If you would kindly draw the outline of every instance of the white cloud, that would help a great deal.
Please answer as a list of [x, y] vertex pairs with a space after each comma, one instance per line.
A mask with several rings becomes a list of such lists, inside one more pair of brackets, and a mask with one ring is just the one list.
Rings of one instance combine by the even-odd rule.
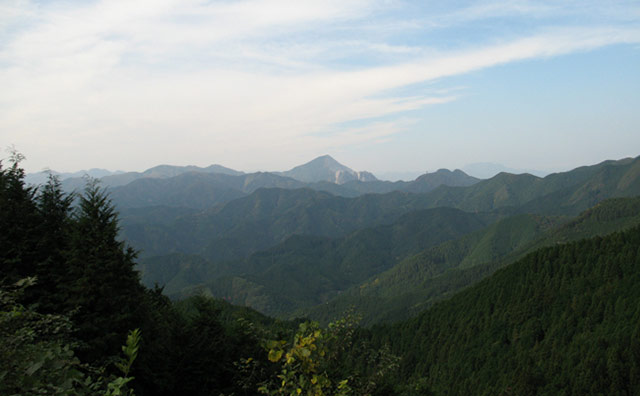
[[[336, 125], [355, 120], [375, 119], [457, 99], [457, 93], [412, 92], [407, 98], [389, 95], [394, 89], [511, 62], [589, 50], [611, 44], [640, 42], [640, 28], [620, 26], [542, 29], [526, 37], [511, 37], [454, 51], [386, 42], [358, 36], [342, 37], [340, 32], [345, 26], [356, 30], [358, 23], [370, 24], [368, 18], [389, 4], [376, 1], [348, 1], [254, 0], [237, 2], [155, 1], [101, 1], [73, 7], [38, 8], [27, 2], [14, 2], [3, 8], [11, 18], [31, 21], [0, 46], [0, 138], [28, 153], [44, 147], [52, 151], [101, 147], [105, 152], [128, 157], [119, 168], [164, 162], [161, 157], [171, 150], [186, 155], [201, 152], [198, 162], [210, 157], [234, 158], [229, 152], [253, 153], [268, 149], [317, 150], [389, 138], [407, 125], [404, 121], [373, 122], [364, 127], [335, 131]], [[394, 62], [353, 63], [351, 46], [361, 48], [360, 54], [398, 55]], [[493, 4], [464, 11], [464, 19], [484, 18], [502, 12]], [[508, 12], [538, 12], [527, 1], [512, 5]], [[146, 162], [134, 155], [150, 149]], [[0, 26], [12, 25], [5, 16]]]

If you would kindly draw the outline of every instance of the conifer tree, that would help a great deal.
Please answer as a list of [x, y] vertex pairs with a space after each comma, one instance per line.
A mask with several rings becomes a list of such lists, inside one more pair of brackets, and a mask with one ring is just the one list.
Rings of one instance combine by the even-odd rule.
[[57, 313], [64, 312], [73, 280], [69, 275], [67, 264], [72, 222], [70, 217], [73, 194], [67, 194], [63, 192], [59, 179], [50, 173], [48, 182], [40, 188], [36, 201], [37, 208], [40, 219], [39, 226], [39, 238], [37, 244], [37, 253], [38, 259], [35, 270], [37, 281], [36, 286], [31, 288], [28, 294], [32, 300], [38, 303], [40, 312], [51, 313]]
[[13, 152], [10, 159], [11, 167], [4, 169], [0, 161], [0, 277], [9, 282], [14, 282], [24, 277], [33, 275], [37, 260], [37, 251], [36, 247], [39, 236], [38, 228], [39, 218], [34, 201], [36, 189], [25, 185], [24, 179], [25, 175], [24, 170], [19, 165], [24, 158], [20, 153]]
[[74, 281], [68, 302], [80, 310], [75, 317], [79, 338], [88, 344], [79, 353], [84, 360], [93, 361], [102, 357], [113, 355], [118, 352], [121, 335], [133, 328], [139, 327], [137, 321], [138, 309], [144, 290], [140, 284], [138, 274], [134, 269], [136, 252], [122, 241], [118, 241], [118, 218], [114, 208], [106, 193], [94, 180], [87, 185], [83, 195], [79, 197], [79, 205], [75, 214], [70, 244], [69, 271]]

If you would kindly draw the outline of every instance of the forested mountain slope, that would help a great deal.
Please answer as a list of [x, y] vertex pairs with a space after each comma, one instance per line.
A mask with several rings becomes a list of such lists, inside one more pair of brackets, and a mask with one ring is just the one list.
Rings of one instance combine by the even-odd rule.
[[581, 167], [568, 172], [557, 173], [541, 178], [526, 174], [518, 175], [501, 173], [490, 179], [482, 181], [469, 187], [452, 187], [442, 186], [428, 194], [431, 207], [440, 206], [449, 206], [468, 211], [488, 211], [498, 208], [511, 208], [520, 213], [556, 214], [575, 215], [607, 198], [636, 196], [640, 194], [640, 157], [613, 161], [605, 161], [597, 165]]
[[350, 199], [308, 189], [289, 190], [283, 189], [260, 189], [249, 196], [232, 201], [198, 213], [177, 217], [169, 224], [157, 221], [152, 211], [147, 219], [140, 211], [135, 218], [123, 217], [122, 236], [146, 256], [165, 254], [176, 252], [201, 254], [206, 259], [216, 261], [232, 260], [246, 257], [252, 253], [275, 245], [296, 234], [330, 237], [339, 237], [359, 229], [380, 224], [390, 224], [402, 215], [426, 207], [425, 196], [399, 192], [381, 195], [372, 194]]
[[[160, 257], [143, 260], [143, 273], [167, 273], [171, 267], [174, 275], [167, 284], [166, 293], [171, 296], [202, 292], [219, 297], [224, 297], [236, 304], [248, 305], [270, 315], [288, 316], [297, 309], [323, 303], [336, 294], [373, 276], [391, 267], [404, 258], [423, 249], [482, 228], [497, 218], [492, 214], [472, 214], [449, 208], [438, 208], [409, 213], [390, 225], [384, 225], [360, 230], [342, 238], [327, 238], [308, 236], [295, 236], [272, 248], [252, 255], [244, 261], [229, 263], [223, 266], [203, 263], [194, 257]], [[145, 274], [142, 279], [148, 282], [153, 280]]]
[[393, 326], [373, 328], [371, 336], [378, 344], [389, 344], [394, 352], [403, 356], [395, 393], [400, 395], [429, 394], [467, 394], [572, 395], [599, 394], [631, 395], [640, 393], [640, 257], [640, 226], [627, 231], [537, 250], [478, 284], [435, 306], [413, 319]]
[[556, 244], [609, 233], [640, 225], [640, 197], [607, 200], [568, 222], [560, 222], [556, 219], [534, 215], [519, 215], [507, 218], [480, 231], [427, 249], [423, 252], [404, 260], [392, 268], [347, 291], [326, 304], [320, 305], [304, 312], [310, 317], [326, 322], [340, 315], [351, 307], [363, 316], [363, 324], [368, 325], [385, 321], [395, 321], [408, 318], [420, 312], [435, 302], [453, 294], [465, 287], [480, 280], [497, 269], [514, 261], [539, 248]]
[[[557, 223], [557, 219], [534, 215], [517, 215], [505, 219], [472, 234], [431, 247], [413, 256], [406, 258], [387, 271], [378, 274], [364, 282], [346, 291], [328, 303], [317, 306], [303, 313], [324, 323], [352, 308], [362, 316], [362, 324], [367, 325], [387, 321], [395, 321], [408, 318], [422, 311], [434, 302], [443, 298], [458, 290], [462, 281], [467, 284], [473, 280], [459, 276], [464, 269], [499, 260], [514, 250], [526, 245]], [[480, 276], [485, 274], [473, 272], [474, 276]], [[458, 275], [452, 278], [454, 272]]]

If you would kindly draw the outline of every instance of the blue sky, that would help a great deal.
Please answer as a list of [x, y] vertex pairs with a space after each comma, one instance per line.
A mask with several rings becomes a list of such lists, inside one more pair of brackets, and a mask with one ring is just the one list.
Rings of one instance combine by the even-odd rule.
[[344, 0], [338, 1], [270, 0], [212, 1], [178, 0], [45, 1], [5, 0], [0, 3], [0, 144], [14, 146], [28, 157], [24, 164], [29, 172], [48, 168], [67, 171], [97, 167], [138, 171], [162, 163], [205, 166], [216, 162], [239, 170], [283, 170], [327, 153], [354, 169], [374, 171], [421, 171], [458, 167], [477, 162], [498, 162], [513, 168], [563, 170], [604, 160], [640, 155], [640, 12], [640, 2], [606, 1], [444, 1]]

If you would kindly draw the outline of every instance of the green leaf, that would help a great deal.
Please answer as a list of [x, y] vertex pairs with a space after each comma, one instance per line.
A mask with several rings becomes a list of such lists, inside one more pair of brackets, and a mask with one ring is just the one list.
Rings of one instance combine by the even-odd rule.
[[269, 351], [268, 358], [271, 362], [276, 362], [280, 360], [283, 354], [283, 350], [273, 350], [273, 349]]
[[32, 365], [26, 370], [26, 374], [30, 376], [31, 376], [43, 366], [44, 362], [44, 360], [42, 360], [37, 362]]

